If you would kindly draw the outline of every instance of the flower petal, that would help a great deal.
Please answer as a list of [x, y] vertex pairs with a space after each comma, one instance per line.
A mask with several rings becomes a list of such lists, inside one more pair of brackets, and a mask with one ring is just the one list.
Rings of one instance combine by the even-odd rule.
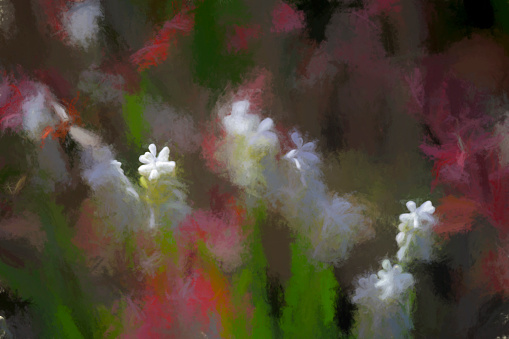
[[297, 158], [293, 158], [293, 159], [298, 170], [301, 170], [302, 168], [301, 164], [300, 163]]
[[302, 152], [303, 151], [308, 152], [312, 152], [314, 151], [316, 146], [314, 142], [309, 142], [305, 144], [301, 147]]
[[271, 118], [267, 118], [263, 120], [258, 127], [257, 131], [260, 132], [268, 131], [272, 128], [274, 124], [272, 119]]
[[401, 232], [397, 234], [396, 239], [397, 242], [400, 247], [401, 245], [404, 241], [405, 237], [405, 233], [403, 232]]
[[244, 100], [242, 101], [238, 101], [232, 104], [232, 114], [243, 114], [247, 113], [248, 109], [249, 109], [250, 103], [248, 100]]
[[138, 168], [139, 173], [144, 176], [149, 176], [149, 175], [154, 168], [155, 167], [151, 164], [145, 164], [147, 165], [143, 165]]
[[291, 134], [291, 136], [292, 140], [299, 150], [301, 148], [303, 144], [303, 140], [300, 136], [300, 134], [299, 132], [295, 132]]
[[308, 163], [312, 163], [311, 164], [320, 162], [320, 158], [313, 153], [309, 152], [300, 152], [300, 157], [307, 161]]
[[151, 181], [157, 179], [159, 176], [159, 172], [155, 169], [154, 169], [150, 172], [149, 179]]
[[419, 208], [419, 210], [421, 213], [423, 212], [427, 213], [432, 214], [435, 212], [435, 208], [432, 204], [431, 201], [426, 201], [426, 202], [422, 204]]
[[156, 144], [150, 144], [148, 148], [150, 152], [154, 157], [155, 159], [157, 155], [157, 149], [155, 145]]
[[164, 147], [160, 152], [158, 156], [157, 157], [157, 161], [160, 162], [164, 162], [168, 161], [168, 156], [169, 158], [170, 151], [168, 147]]
[[416, 203], [413, 201], [408, 201], [406, 204], [406, 206], [410, 212], [415, 212], [416, 210]]
[[403, 223], [407, 223], [413, 219], [413, 217], [411, 213], [404, 213], [399, 216], [399, 220]]
[[294, 149], [290, 151], [285, 155], [285, 158], [290, 159], [295, 157], [298, 152], [296, 149]]
[[139, 159], [140, 162], [146, 164], [148, 164], [152, 162], [153, 160], [153, 155], [151, 153], [147, 152], [145, 154], [140, 156]]
[[174, 161], [170, 161], [168, 162], [157, 162], [156, 165], [158, 171], [163, 171], [161, 172], [169, 173], [173, 172], [176, 166], [176, 164]]

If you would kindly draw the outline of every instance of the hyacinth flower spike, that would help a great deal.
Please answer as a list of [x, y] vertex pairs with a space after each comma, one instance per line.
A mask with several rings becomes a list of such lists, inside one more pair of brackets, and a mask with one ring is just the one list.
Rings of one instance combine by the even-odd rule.
[[417, 208], [415, 202], [409, 200], [406, 205], [410, 213], [404, 213], [399, 216], [401, 223], [399, 226], [400, 233], [396, 236], [396, 240], [400, 248], [397, 255], [399, 261], [403, 261], [416, 234], [426, 237], [429, 230], [429, 227], [435, 223], [435, 219], [432, 215], [436, 208], [432, 205], [431, 201], [427, 201]]

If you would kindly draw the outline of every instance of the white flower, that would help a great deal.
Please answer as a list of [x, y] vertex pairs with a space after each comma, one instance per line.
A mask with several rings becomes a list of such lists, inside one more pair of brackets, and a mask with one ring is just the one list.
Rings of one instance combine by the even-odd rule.
[[290, 151], [284, 157], [289, 160], [293, 160], [298, 170], [303, 170], [310, 167], [310, 166], [319, 162], [320, 160], [314, 151], [316, 145], [312, 142], [304, 143], [302, 138], [298, 132], [291, 133], [292, 140], [297, 147], [297, 148]]
[[243, 101], [235, 102], [232, 107], [232, 113], [229, 115], [223, 118], [223, 122], [225, 129], [229, 134], [236, 135], [246, 135], [255, 130], [259, 122], [259, 117], [253, 114], [247, 114], [250, 105], [249, 101], [245, 100]]
[[97, 37], [100, 31], [99, 22], [104, 16], [101, 9], [100, 2], [97, 0], [87, 0], [75, 3], [68, 11], [63, 14], [63, 19], [64, 27], [68, 35], [71, 44], [80, 46], [86, 49], [97, 40]]
[[277, 135], [273, 131], [274, 121], [268, 117], [260, 122], [260, 118], [256, 115], [247, 113], [250, 105], [249, 101], [245, 100], [236, 102], [232, 106], [232, 113], [229, 115], [223, 118], [224, 127], [228, 134], [235, 136], [242, 136], [246, 138], [250, 147], [257, 148], [264, 148], [277, 145], [278, 141]]
[[379, 281], [375, 283], [375, 286], [381, 290], [381, 293], [379, 297], [381, 300], [398, 299], [400, 295], [406, 292], [414, 283], [413, 276], [409, 273], [403, 273], [401, 266], [397, 265], [392, 266], [389, 260], [385, 259], [382, 263], [383, 270], [380, 270], [378, 273]]
[[269, 148], [277, 145], [278, 141], [277, 135], [272, 131], [274, 124], [272, 118], [266, 118], [261, 121], [259, 125], [257, 126], [256, 130], [249, 138], [248, 144], [252, 147], [257, 148]]
[[435, 220], [432, 214], [434, 213], [435, 209], [432, 204], [431, 201], [427, 201], [417, 208], [415, 202], [411, 201], [407, 201], [406, 205], [408, 209], [411, 213], [405, 213], [400, 215], [399, 218], [402, 223], [407, 224], [416, 228], [420, 227], [423, 223], [433, 223]]
[[355, 294], [352, 299], [354, 303], [366, 305], [371, 305], [376, 304], [379, 294], [379, 289], [375, 286], [379, 281], [378, 275], [372, 274], [368, 277], [361, 277], [358, 281], [358, 286], [355, 291]]
[[404, 261], [407, 257], [407, 253], [410, 249], [411, 243], [416, 243], [414, 247], [417, 247], [418, 253], [413, 253], [419, 255], [425, 260], [429, 259], [431, 248], [431, 227], [435, 222], [435, 218], [431, 215], [434, 213], [435, 209], [430, 201], [427, 201], [417, 208], [415, 202], [409, 201], [406, 205], [411, 213], [406, 213], [399, 216], [401, 223], [398, 228], [400, 232], [396, 235], [396, 240], [400, 248], [397, 255], [399, 261]]
[[150, 152], [146, 152], [145, 154], [139, 157], [139, 161], [144, 164], [140, 166], [138, 170], [140, 174], [146, 177], [151, 181], [159, 178], [161, 174], [169, 174], [173, 172], [176, 165], [174, 161], [168, 161], [169, 154], [170, 152], [168, 147], [164, 147], [157, 156], [156, 145], [152, 144], [149, 147]]

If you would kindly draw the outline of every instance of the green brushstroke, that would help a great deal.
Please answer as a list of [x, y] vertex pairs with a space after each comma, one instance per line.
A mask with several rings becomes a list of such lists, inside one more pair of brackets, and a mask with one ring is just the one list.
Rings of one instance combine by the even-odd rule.
[[132, 4], [136, 7], [136, 9], [142, 12], [146, 15], [147, 21], [155, 23], [161, 23], [169, 19], [183, 8], [185, 4], [191, 2], [188, 0], [130, 0]]
[[224, 90], [228, 84], [235, 85], [242, 81], [242, 76], [254, 65], [252, 57], [252, 53], [243, 53], [229, 54], [226, 49], [228, 36], [228, 28], [232, 28], [232, 24], [245, 24], [248, 17], [248, 11], [246, 6], [242, 1], [236, 0], [203, 0], [197, 7], [195, 11], [195, 19], [194, 36], [192, 45], [193, 67], [193, 72], [194, 80], [201, 85], [207, 87], [216, 93]]
[[35, 317], [35, 321], [41, 328], [40, 338], [93, 338], [97, 322], [93, 313], [94, 308], [82, 291], [78, 280], [74, 272], [77, 268], [73, 265], [79, 265], [81, 261], [78, 251], [71, 242], [71, 230], [67, 225], [60, 206], [41, 197], [38, 201], [40, 219], [47, 236], [47, 242], [39, 264], [35, 268], [35, 264], [29, 263], [23, 268], [15, 268], [3, 262], [0, 262], [0, 275], [3, 281], [18, 294], [31, 302], [30, 309]]
[[124, 103], [122, 108], [124, 120], [127, 128], [127, 140], [133, 145], [139, 148], [141, 148], [145, 139], [148, 134], [149, 127], [144, 118], [144, 111], [145, 107], [144, 96], [144, 92], [140, 92], [137, 94], [125, 94], [124, 99]]
[[339, 338], [340, 332], [334, 323], [336, 292], [339, 287], [333, 272], [332, 267], [322, 264], [314, 264], [309, 261], [305, 250], [304, 241], [298, 240], [291, 245], [292, 258], [291, 269], [292, 275], [287, 284], [285, 292], [285, 301], [286, 305], [283, 311], [281, 322], [281, 327], [284, 338]]
[[504, 33], [509, 33], [509, 1], [507, 0], [491, 0], [491, 3], [494, 11], [495, 21], [497, 25], [501, 28]]
[[[270, 315], [270, 308], [266, 288], [266, 275], [267, 261], [264, 253], [260, 235], [260, 225], [266, 218], [266, 212], [264, 207], [260, 206], [254, 210], [255, 222], [253, 226], [250, 240], [251, 244], [250, 252], [251, 258], [245, 265], [244, 269], [234, 275], [232, 279], [233, 283], [232, 299], [235, 306], [239, 312], [237, 318], [234, 319], [232, 328], [235, 338], [275, 338], [274, 322]], [[250, 307], [254, 307], [251, 320], [246, 311]], [[252, 306], [247, 303], [250, 299], [245, 296], [250, 296]]]

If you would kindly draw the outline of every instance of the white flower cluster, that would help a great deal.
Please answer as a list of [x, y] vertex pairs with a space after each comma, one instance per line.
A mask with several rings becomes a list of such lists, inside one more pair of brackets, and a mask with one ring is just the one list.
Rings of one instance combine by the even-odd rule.
[[[412, 327], [410, 312], [410, 297], [414, 284], [414, 279], [412, 274], [404, 272], [400, 264], [392, 265], [387, 259], [382, 262], [382, 270], [377, 273], [358, 279], [357, 286], [352, 301], [357, 304], [359, 309], [357, 323], [359, 337], [367, 338], [390, 337], [404, 337], [408, 335]], [[395, 239], [400, 247], [397, 254], [398, 262], [403, 263], [413, 258], [429, 260], [431, 252], [431, 229], [436, 221], [432, 215], [435, 210], [431, 202], [427, 201], [419, 207], [412, 201], [408, 201], [406, 205], [410, 213], [404, 213], [399, 216], [400, 223], [399, 228], [400, 232]], [[370, 329], [377, 329], [376, 333]]]
[[223, 125], [227, 135], [224, 146], [219, 150], [218, 155], [222, 162], [228, 164], [227, 169], [233, 182], [238, 185], [251, 190], [258, 190], [266, 184], [264, 178], [263, 172], [269, 164], [279, 149], [279, 142], [276, 134], [273, 129], [274, 125], [272, 119], [268, 118], [261, 120], [257, 115], [248, 113], [250, 105], [249, 100], [234, 102], [231, 114], [223, 117]]
[[386, 259], [382, 263], [382, 269], [376, 274], [372, 274], [367, 277], [361, 277], [358, 281], [356, 290], [352, 300], [358, 307], [357, 327], [359, 332], [359, 337], [366, 338], [392, 337], [394, 338], [405, 337], [412, 326], [410, 314], [410, 308], [409, 297], [414, 284], [414, 277], [409, 273], [404, 273], [402, 267], [398, 265], [391, 265], [390, 261]]
[[395, 238], [400, 248], [397, 254], [397, 258], [401, 262], [407, 261], [413, 258], [425, 260], [430, 260], [431, 258], [433, 239], [432, 227], [436, 224], [436, 219], [431, 215], [435, 212], [435, 208], [430, 201], [427, 201], [417, 208], [416, 203], [412, 201], [408, 201], [406, 205], [410, 213], [401, 214], [399, 218], [401, 222], [398, 228], [400, 232]]
[[374, 235], [369, 222], [365, 216], [363, 207], [353, 203], [352, 199], [329, 194], [321, 178], [321, 172], [319, 168], [320, 158], [315, 151], [316, 146], [314, 142], [305, 143], [299, 132], [294, 132], [290, 135], [295, 147], [284, 155], [281, 162], [276, 159], [276, 155], [279, 150], [278, 136], [273, 129], [274, 124], [271, 118], [261, 119], [257, 115], [249, 113], [250, 102], [246, 100], [233, 103], [231, 113], [222, 119], [224, 129], [226, 133], [226, 140], [216, 153], [221, 163], [226, 165], [230, 179], [236, 184], [245, 188], [256, 197], [263, 197], [282, 213], [292, 229], [301, 234], [311, 243], [312, 248], [309, 254], [311, 259], [328, 263], [336, 263], [346, 258], [353, 246]]

